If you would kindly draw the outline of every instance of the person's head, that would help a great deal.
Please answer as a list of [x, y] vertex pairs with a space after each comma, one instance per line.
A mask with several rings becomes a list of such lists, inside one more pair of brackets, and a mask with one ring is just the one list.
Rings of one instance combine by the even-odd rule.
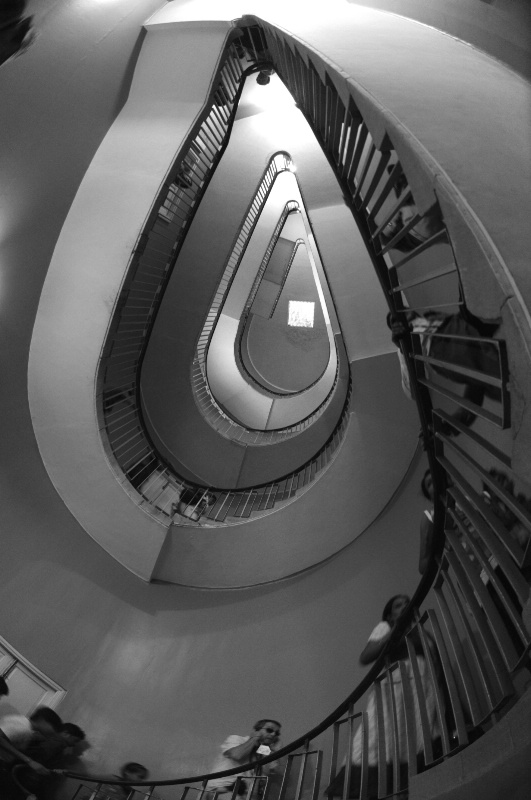
[[42, 706], [38, 708], [30, 715], [29, 719], [33, 730], [45, 736], [54, 733], [60, 733], [62, 729], [63, 724], [58, 714], [50, 708]]
[[72, 747], [85, 740], [86, 736], [83, 730], [78, 726], [72, 723], [64, 723], [61, 730], [60, 735], [66, 742], [68, 746]]
[[281, 725], [278, 721], [269, 719], [261, 719], [255, 723], [253, 730], [262, 736], [262, 743], [268, 745], [273, 744], [280, 738]]
[[149, 770], [144, 766], [135, 762], [128, 762], [121, 767], [120, 772], [122, 779], [131, 783], [142, 782], [146, 780], [149, 776]]
[[404, 612], [410, 601], [409, 596], [401, 594], [392, 597], [387, 602], [383, 610], [382, 616], [382, 620], [386, 622], [393, 627]]
[[422, 493], [427, 500], [433, 502], [434, 496], [433, 478], [432, 477], [431, 470], [428, 468], [425, 472], [422, 478], [421, 483], [421, 489]]
[[0, 697], [9, 695], [9, 688], [4, 678], [0, 676]]

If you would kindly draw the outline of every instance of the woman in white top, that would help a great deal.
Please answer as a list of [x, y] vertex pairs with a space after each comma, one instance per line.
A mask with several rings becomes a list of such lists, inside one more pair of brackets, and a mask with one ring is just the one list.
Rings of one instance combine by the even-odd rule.
[[[381, 689], [383, 720], [383, 736], [385, 748], [385, 761], [388, 781], [392, 779], [392, 767], [395, 750], [394, 730], [398, 733], [396, 747], [400, 764], [395, 766], [400, 770], [401, 780], [407, 780], [407, 763], [408, 759], [406, 729], [406, 719], [402, 681], [400, 669], [393, 669], [390, 680], [387, 676], [378, 679]], [[391, 636], [393, 629], [409, 604], [410, 598], [406, 595], [395, 595], [385, 605], [381, 621], [374, 628], [360, 656], [360, 664], [365, 665], [373, 663], [379, 657]], [[368, 798], [378, 794], [378, 716], [376, 690], [374, 686], [369, 690], [366, 711], [367, 724], [365, 734], [368, 744], [368, 765], [369, 769]], [[422, 689], [428, 721], [430, 738], [435, 740], [440, 734], [436, 717], [434, 689], [424, 657], [420, 637], [414, 633], [411, 638], [415, 651]], [[389, 652], [390, 662], [403, 660], [414, 705], [414, 717], [417, 755], [421, 755], [423, 751], [423, 740], [419, 699], [405, 641], [403, 640]], [[350, 797], [359, 797], [363, 746], [363, 727], [361, 724], [354, 736], [352, 747]], [[344, 766], [327, 789], [326, 794], [339, 795], [343, 792]], [[394, 698], [391, 694], [391, 685]]]
[[[390, 638], [394, 628], [410, 602], [409, 596], [403, 595], [396, 595], [389, 600], [384, 608], [382, 619], [373, 630], [365, 647], [360, 656], [360, 664], [367, 665], [376, 661]], [[428, 672], [419, 635], [412, 637], [416, 654], [430, 729], [431, 739], [435, 738], [439, 735], [436, 722], [434, 687]], [[405, 713], [402, 682], [398, 668], [392, 672], [392, 680], [394, 699], [396, 710], [396, 728], [398, 732], [398, 750], [400, 763], [407, 762], [406, 718]], [[401, 660], [405, 662], [407, 675], [414, 703], [417, 753], [423, 750], [419, 701], [406, 645], [403, 641], [389, 653], [390, 660]], [[389, 764], [392, 760], [394, 751], [393, 716], [392, 699], [388, 684], [388, 678], [384, 678], [381, 682], [386, 759]], [[367, 705], [369, 765], [378, 764], [378, 741], [376, 695], [375, 690], [371, 689]], [[361, 764], [362, 740], [361, 726], [354, 738], [352, 760], [353, 764]]]

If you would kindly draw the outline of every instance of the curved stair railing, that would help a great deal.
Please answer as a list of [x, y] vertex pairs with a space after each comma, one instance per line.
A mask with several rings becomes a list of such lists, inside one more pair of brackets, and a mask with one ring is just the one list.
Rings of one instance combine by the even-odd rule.
[[298, 496], [309, 487], [332, 462], [344, 438], [349, 419], [351, 389], [349, 385], [342, 413], [334, 430], [325, 444], [313, 458], [294, 471], [274, 481], [244, 489], [232, 490], [201, 486], [179, 479], [169, 467], [162, 466], [160, 461], [147, 461], [143, 472], [136, 476], [138, 490], [144, 499], [178, 524], [180, 518], [186, 519], [187, 523], [218, 524], [245, 520], [252, 516], [262, 515]]
[[[219, 525], [266, 513], [279, 504], [287, 502], [307, 487], [331, 461], [342, 439], [348, 420], [347, 412], [350, 395], [347, 384], [342, 395], [342, 410], [328, 440], [312, 459], [293, 472], [267, 484], [236, 491], [194, 483], [183, 478], [164, 460], [151, 441], [143, 419], [139, 385], [139, 377], [145, 350], [160, 302], [195, 212], [227, 145], [246, 76], [261, 69], [260, 60], [247, 67], [241, 36], [236, 35], [224, 50], [203, 115], [186, 141], [170, 171], [171, 180], [163, 187], [137, 243], [109, 330], [99, 366], [97, 400], [102, 441], [110, 461], [120, 475], [124, 475], [139, 496], [138, 503], [149, 512], [175, 523]], [[238, 239], [243, 249], [276, 174], [290, 167], [290, 156], [280, 152], [269, 166], [252, 206], [253, 215], [247, 219]], [[279, 440], [275, 431], [266, 433], [243, 430], [240, 440], [253, 444], [270, 444]], [[199, 364], [194, 362], [191, 378], [200, 403], [210, 402]], [[224, 435], [236, 424], [216, 410], [218, 431]], [[227, 287], [223, 281], [213, 306], [214, 322]], [[309, 422], [300, 422], [302, 431], [313, 419]], [[240, 262], [235, 249], [235, 264]]]
[[[236, 274], [245, 252], [252, 234], [258, 222], [262, 210], [268, 198], [277, 176], [283, 172], [291, 171], [292, 165], [291, 155], [284, 151], [279, 151], [272, 156], [269, 163], [255, 192], [239, 231], [235, 238], [226, 266], [211, 305], [210, 310], [197, 343], [197, 359], [203, 369], [206, 361], [206, 356], [211, 337], [228, 291]], [[264, 271], [273, 248], [268, 247], [262, 263]]]
[[[253, 19], [245, 38], [246, 47], [262, 59], [267, 57], [295, 97], [329, 158], [370, 252], [393, 316], [401, 325], [399, 344], [419, 414], [434, 485], [434, 513], [424, 573], [416, 592], [383, 651], [352, 694], [320, 724], [285, 747], [258, 761], [216, 774], [215, 778], [254, 769], [257, 777], [242, 786], [248, 800], [255, 796], [256, 781], [262, 782], [260, 797], [266, 798], [271, 778], [260, 773], [267, 764], [287, 757], [279, 796], [281, 800], [317, 799], [325, 786], [328, 797], [406, 797], [418, 773], [438, 765], [484, 736], [494, 735], [510, 706], [523, 701], [522, 677], [529, 687], [529, 582], [531, 578], [531, 511], [529, 477], [512, 463], [511, 378], [506, 357], [517, 344], [514, 331], [497, 328], [499, 320], [482, 320], [470, 315], [450, 234], [438, 203], [423, 213], [415, 211], [412, 191], [394, 148], [392, 125], [376, 143], [353, 98], [345, 105], [329, 76], [329, 64], [319, 63], [320, 71], [286, 34]], [[146, 782], [145, 786], [183, 786], [182, 795], [217, 796], [207, 788], [211, 773], [169, 780]], [[458, 328], [411, 328], [410, 312], [441, 310]], [[485, 272], [498, 255], [483, 240], [480, 252]], [[241, 796], [241, 777], [235, 783], [231, 800]], [[462, 350], [476, 355], [465, 361]], [[473, 237], [478, 232], [465, 220]]]
[[[247, 326], [251, 308], [259, 288], [260, 281], [257, 280], [251, 291], [239, 323], [236, 339], [237, 343], [235, 348], [239, 362], [240, 369], [244, 372], [248, 379], [269, 393], [277, 396], [296, 395], [306, 390], [309, 386], [302, 390], [288, 391], [280, 391], [265, 383], [254, 369], [246, 348], [248, 344], [247, 336], [248, 332]], [[300, 246], [305, 244], [304, 239], [298, 237], [293, 243], [292, 249], [284, 269], [283, 275], [275, 298], [271, 306], [268, 318], [272, 319], [279, 302], [292, 266]], [[271, 253], [279, 239], [281, 227], [279, 222], [280, 229], [273, 242], [273, 239], [268, 249]], [[316, 413], [325, 410], [322, 403], [310, 418], [313, 420]], [[337, 368], [336, 377], [331, 392], [335, 387], [338, 372]], [[260, 279], [267, 266], [267, 262], [260, 275]], [[319, 378], [317, 378], [311, 385], [315, 384]], [[281, 219], [282, 225], [285, 219]]]
[[[253, 446], [270, 445], [293, 438], [309, 428], [326, 411], [336, 392], [340, 371], [338, 363], [334, 380], [327, 395], [314, 411], [293, 425], [271, 430], [252, 429], [239, 423], [228, 414], [215, 398], [209, 384], [207, 372], [207, 359], [208, 349], [226, 298], [245, 253], [250, 240], [277, 176], [283, 172], [292, 170], [292, 158], [287, 152], [279, 151], [272, 156], [253, 198], [237, 235], [199, 338], [191, 372], [191, 380], [196, 402], [205, 420], [223, 437]], [[298, 202], [292, 200], [286, 204], [275, 227], [255, 277], [239, 323], [235, 350], [237, 363], [246, 380], [264, 390], [247, 368], [241, 354], [241, 338], [251, 307], [272, 254], [288, 215], [299, 208]], [[277, 393], [266, 387], [265, 392], [270, 396], [286, 397], [284, 393]]]

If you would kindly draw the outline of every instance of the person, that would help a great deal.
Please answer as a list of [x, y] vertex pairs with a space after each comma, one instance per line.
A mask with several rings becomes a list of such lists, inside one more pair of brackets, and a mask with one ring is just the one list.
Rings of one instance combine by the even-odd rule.
[[24, 755], [23, 751], [32, 738], [33, 733], [31, 724], [28, 718], [22, 715], [7, 715], [0, 720], [0, 766], [4, 769], [17, 761], [24, 761], [29, 764], [31, 759]]
[[72, 723], [60, 723], [54, 727], [53, 732], [37, 733], [32, 739], [26, 749], [26, 754], [47, 767], [52, 768], [58, 766], [65, 751], [85, 740], [85, 733], [76, 725]]
[[[71, 750], [85, 740], [85, 733], [80, 727], [72, 723], [61, 723], [55, 726], [54, 732], [40, 733], [35, 734], [25, 751], [26, 755], [36, 762], [41, 764], [51, 771], [65, 766], [63, 760], [66, 753]], [[17, 769], [17, 778], [26, 789], [39, 797], [51, 786], [54, 776], [50, 774], [44, 776], [37, 773], [29, 767]]]
[[189, 189], [193, 187], [192, 172], [191, 167], [187, 164], [186, 160], [183, 160], [178, 171], [175, 176], [174, 183], [180, 188], [184, 190]]
[[[270, 755], [278, 746], [280, 735], [281, 725], [278, 721], [265, 718], [256, 722], [250, 736], [231, 735], [224, 741], [221, 747], [221, 752], [214, 762], [212, 772], [220, 772], [255, 760], [259, 757]], [[216, 790], [218, 794], [232, 792], [239, 775], [231, 775], [213, 779], [208, 782], [207, 789], [212, 791]], [[273, 764], [265, 765], [264, 771], [269, 774], [274, 771]], [[244, 772], [243, 776], [251, 776], [253, 772]]]
[[0, 698], [4, 696], [8, 696], [9, 694], [9, 688], [6, 682], [4, 677], [0, 677]]
[[37, 708], [28, 718], [23, 715], [9, 715], [0, 720], [0, 757], [5, 763], [24, 762], [39, 774], [48, 775], [48, 770], [37, 759], [32, 757], [31, 746], [38, 742], [45, 741], [47, 737], [52, 737], [60, 731], [63, 724], [58, 714], [50, 708], [43, 706]]
[[[149, 779], [149, 770], [143, 765], [137, 762], [127, 762], [120, 769], [118, 774], [114, 774], [101, 776], [90, 776], [91, 780], [97, 781], [103, 783], [106, 781], [123, 781], [126, 783], [113, 785], [106, 785], [104, 788], [104, 795], [106, 800], [126, 800], [130, 797], [136, 797], [135, 790], [136, 785]], [[94, 786], [90, 787], [82, 786], [76, 795], [76, 800], [91, 800], [94, 796]]]
[[202, 515], [206, 513], [209, 507], [215, 503], [216, 499], [216, 495], [200, 487], [189, 486], [185, 486], [181, 492], [178, 503], [173, 505], [173, 511], [181, 515], [194, 521], [199, 521]]
[[61, 730], [60, 734], [66, 745], [66, 750], [73, 749], [82, 742], [86, 741], [86, 734], [79, 726], [73, 723], [64, 723]]
[[134, 790], [134, 785], [139, 782], [143, 782], [147, 780], [149, 776], [149, 770], [143, 765], [136, 762], [128, 762], [121, 767], [118, 775], [113, 777], [127, 782], [126, 784], [106, 787], [107, 795], [111, 789], [113, 795], [119, 798], [127, 798]]
[[[398, 740], [396, 744], [401, 780], [405, 779], [408, 761], [405, 712], [402, 683], [399, 670], [393, 670], [391, 679], [394, 701], [391, 697], [388, 676], [380, 680], [383, 717], [383, 730], [385, 749], [385, 760], [388, 780], [391, 776], [395, 749], [394, 732], [396, 728]], [[360, 664], [368, 665], [376, 661], [386, 646], [396, 625], [410, 603], [410, 597], [400, 594], [392, 597], [385, 605], [381, 620], [373, 630], [360, 656]], [[365, 734], [368, 741], [369, 797], [376, 795], [378, 791], [379, 736], [376, 692], [374, 688], [369, 691], [366, 711], [367, 727]], [[419, 635], [415, 628], [411, 638], [417, 657], [417, 663], [422, 685], [422, 690], [432, 741], [440, 736], [436, 717], [435, 692], [424, 657], [424, 653]], [[413, 679], [413, 672], [405, 640], [401, 640], [388, 654], [391, 662], [400, 660], [405, 662], [408, 680], [414, 702], [416, 746], [418, 756], [422, 759], [423, 743], [419, 699]], [[351, 758], [351, 797], [358, 797], [360, 791], [363, 744], [363, 729], [361, 725], [354, 735]], [[327, 794], [340, 795], [343, 789], [345, 770], [343, 766], [326, 790]], [[431, 643], [430, 636], [426, 633], [427, 639]]]
[[[15, 765], [20, 765], [28, 768], [23, 771], [28, 779], [38, 781], [50, 777], [50, 770], [39, 760], [42, 753], [30, 750], [33, 744], [54, 736], [61, 730], [62, 722], [56, 712], [47, 707], [39, 707], [28, 718], [23, 715], [10, 715], [0, 720], [0, 797], [12, 800], [17, 800], [26, 796], [21, 790], [14, 779], [12, 769]], [[18, 772], [17, 779], [23, 776]]]

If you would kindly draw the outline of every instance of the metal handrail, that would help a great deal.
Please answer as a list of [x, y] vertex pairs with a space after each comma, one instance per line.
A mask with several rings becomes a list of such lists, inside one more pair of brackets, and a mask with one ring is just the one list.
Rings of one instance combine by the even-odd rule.
[[216, 523], [224, 522], [228, 516], [242, 519], [271, 510], [281, 504], [286, 503], [308, 489], [335, 457], [344, 437], [348, 425], [350, 402], [352, 389], [349, 383], [341, 416], [334, 430], [322, 448], [308, 461], [296, 470], [274, 481], [240, 490], [221, 490], [214, 487], [194, 487], [196, 496], [186, 502], [186, 507], [182, 509], [182, 502], [178, 493], [172, 508], [172, 515], [180, 513], [190, 519], [197, 521], [202, 517], [206, 523], [211, 520]]

